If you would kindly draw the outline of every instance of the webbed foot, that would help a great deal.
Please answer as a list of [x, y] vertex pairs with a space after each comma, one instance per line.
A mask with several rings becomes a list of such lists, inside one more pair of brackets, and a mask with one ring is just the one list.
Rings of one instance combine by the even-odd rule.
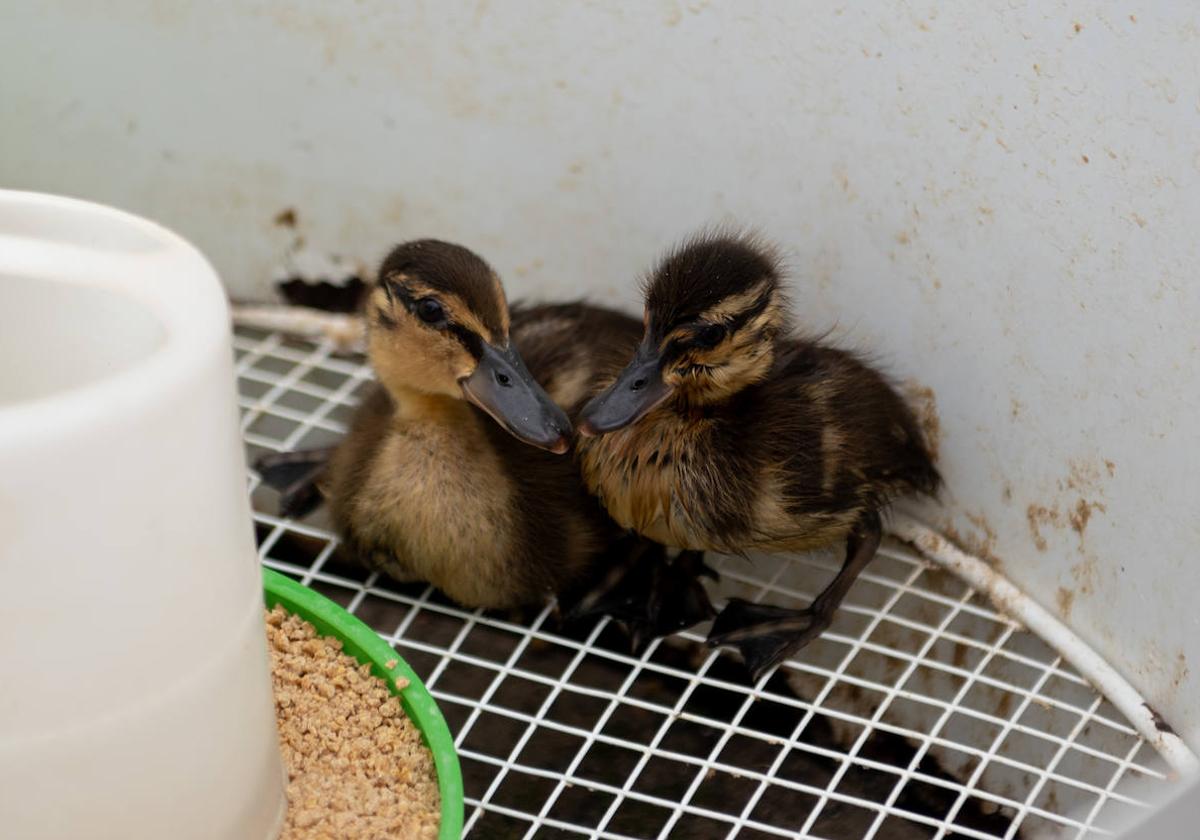
[[255, 462], [254, 467], [260, 474], [264, 483], [279, 492], [279, 516], [299, 518], [314, 510], [323, 500], [316, 481], [325, 467], [334, 448], [330, 447], [317, 449], [265, 454]]
[[816, 638], [830, 626], [833, 617], [854, 582], [875, 555], [880, 543], [882, 531], [878, 513], [868, 512], [862, 516], [848, 536], [843, 564], [833, 580], [821, 591], [808, 608], [796, 610], [732, 599], [715, 621], [707, 640], [708, 646], [731, 645], [737, 647], [756, 682], [765, 672], [779, 664]]
[[643, 616], [647, 626], [643, 629], [653, 637], [672, 634], [712, 618], [715, 613], [701, 579], [705, 576], [716, 582], [720, 576], [704, 562], [703, 551], [684, 551], [672, 560], [664, 559], [658, 564], [651, 579]]
[[639, 552], [631, 562], [613, 568], [565, 614], [569, 620], [593, 615], [608, 615], [623, 626], [630, 637], [633, 650], [640, 653], [652, 639], [675, 633], [713, 617], [715, 613], [700, 578], [707, 577], [717, 580], [717, 574], [703, 560], [703, 552], [685, 551], [671, 561], [659, 545], [650, 550]]
[[707, 641], [710, 647], [729, 645], [737, 648], [756, 683], [762, 675], [808, 644], [828, 628], [833, 615], [812, 608], [792, 609], [754, 603], [732, 598], [715, 620]]

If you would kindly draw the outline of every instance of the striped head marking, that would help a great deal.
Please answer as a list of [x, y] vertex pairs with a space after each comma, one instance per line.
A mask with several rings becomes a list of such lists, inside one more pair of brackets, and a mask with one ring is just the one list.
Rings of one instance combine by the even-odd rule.
[[774, 360], [776, 337], [787, 328], [787, 309], [777, 260], [769, 248], [749, 237], [718, 234], [695, 237], [666, 256], [645, 283], [645, 332], [636, 357], [616, 381], [584, 408], [582, 430], [585, 434], [614, 430], [633, 422], [672, 394], [697, 405], [721, 400], [767, 377]]
[[509, 311], [500, 278], [482, 258], [462, 246], [436, 240], [417, 240], [396, 247], [384, 260], [377, 284], [367, 300], [368, 352], [380, 381], [393, 393], [413, 391], [468, 399], [519, 439], [552, 451], [566, 451], [570, 423], [534, 380], [509, 341]]

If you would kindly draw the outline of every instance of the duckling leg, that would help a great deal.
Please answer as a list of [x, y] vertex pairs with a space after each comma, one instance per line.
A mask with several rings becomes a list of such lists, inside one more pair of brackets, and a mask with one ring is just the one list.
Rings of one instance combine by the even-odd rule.
[[597, 615], [607, 615], [622, 623], [639, 618], [642, 613], [636, 606], [640, 589], [649, 583], [645, 571], [661, 562], [666, 550], [660, 545], [628, 535], [615, 541], [595, 565], [601, 572], [585, 584], [582, 589], [560, 599], [569, 605], [563, 609], [564, 619], [571, 621]]
[[881, 542], [882, 528], [878, 515], [873, 513], [860, 520], [847, 539], [846, 556], [842, 567], [835, 577], [807, 608], [797, 610], [753, 603], [740, 599], [732, 599], [717, 617], [707, 640], [708, 646], [731, 645], [738, 648], [755, 682], [765, 673], [805, 646], [828, 628], [835, 612], [856, 579], [874, 556]]
[[703, 561], [704, 553], [699, 551], [683, 551], [672, 561], [662, 557], [652, 570], [647, 587], [640, 589], [640, 616], [626, 622], [633, 650], [640, 653], [652, 639], [676, 633], [714, 616], [715, 612], [700, 578], [705, 576], [717, 581], [719, 575]]
[[716, 580], [718, 576], [703, 560], [703, 552], [683, 551], [671, 562], [661, 545], [643, 543], [630, 553], [625, 563], [614, 567], [565, 614], [569, 620], [597, 614], [608, 615], [623, 625], [629, 634], [634, 652], [640, 651], [652, 639], [677, 632], [712, 617], [716, 613], [699, 578], [708, 577]]
[[321, 503], [321, 495], [317, 484], [317, 480], [332, 454], [334, 447], [266, 454], [255, 462], [255, 468], [260, 474], [265, 484], [280, 492], [279, 515], [286, 517], [302, 517], [314, 509]]
[[711, 618], [716, 614], [700, 578], [707, 577], [714, 581], [720, 580], [718, 573], [705, 563], [703, 551], [690, 550], [681, 552], [674, 560], [661, 563], [654, 580], [647, 611], [650, 617], [650, 624], [656, 635], [665, 635], [674, 633]]

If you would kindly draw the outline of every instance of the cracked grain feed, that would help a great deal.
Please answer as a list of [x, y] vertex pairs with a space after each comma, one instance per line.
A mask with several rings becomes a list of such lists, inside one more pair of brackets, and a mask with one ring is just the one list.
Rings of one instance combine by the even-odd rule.
[[439, 795], [432, 757], [418, 732], [384, 682], [343, 651], [340, 640], [318, 636], [313, 625], [277, 606], [266, 617], [280, 746], [288, 776], [288, 810], [281, 840], [352, 840], [372, 838], [436, 838], [439, 824]]

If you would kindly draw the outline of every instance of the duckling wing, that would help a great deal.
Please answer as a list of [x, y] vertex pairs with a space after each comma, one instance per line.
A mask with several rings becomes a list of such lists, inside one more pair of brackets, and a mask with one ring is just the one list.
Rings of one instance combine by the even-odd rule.
[[897, 496], [912, 492], [934, 493], [940, 481], [912, 411], [882, 374], [851, 353], [834, 348], [797, 342], [789, 350], [776, 374], [762, 390], [761, 399], [766, 411], [766, 420], [785, 478], [783, 491], [793, 509], [828, 514], [857, 509], [879, 509]]

